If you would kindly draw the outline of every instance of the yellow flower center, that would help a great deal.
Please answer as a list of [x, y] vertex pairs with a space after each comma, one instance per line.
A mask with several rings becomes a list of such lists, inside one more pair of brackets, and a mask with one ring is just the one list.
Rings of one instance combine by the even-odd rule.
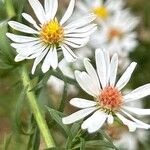
[[117, 38], [121, 39], [123, 35], [123, 32], [119, 29], [115, 28], [111, 28], [108, 32], [108, 37], [109, 41], [114, 40], [112, 39]]
[[96, 7], [92, 9], [93, 13], [99, 17], [103, 19], [106, 19], [109, 15], [108, 9], [106, 7], [102, 6], [100, 7]]
[[109, 86], [105, 88], [101, 93], [98, 99], [100, 104], [101, 108], [111, 111], [116, 111], [121, 107], [123, 98], [121, 92], [118, 91], [115, 87]]
[[55, 18], [55, 19], [50, 21], [42, 26], [42, 28], [40, 32], [40, 37], [43, 42], [47, 44], [58, 44], [63, 41], [64, 35], [64, 31], [63, 27], [59, 24], [58, 20]]

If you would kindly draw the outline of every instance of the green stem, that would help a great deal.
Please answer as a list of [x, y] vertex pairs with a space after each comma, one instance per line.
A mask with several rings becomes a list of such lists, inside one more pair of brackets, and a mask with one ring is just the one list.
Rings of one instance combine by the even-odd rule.
[[24, 64], [22, 70], [21, 74], [23, 85], [26, 89], [27, 87], [27, 91], [26, 93], [28, 101], [29, 104], [32, 112], [34, 116], [41, 133], [46, 144], [47, 148], [55, 147], [54, 141], [49, 130], [45, 120], [43, 117], [38, 105], [34, 92], [30, 89], [32, 89], [32, 85], [31, 85], [27, 70], [26, 66]]
[[[79, 87], [79, 86], [75, 79], [69, 77], [65, 75], [64, 76], [63, 74], [64, 78], [66, 78], [67, 83], [74, 85], [78, 87]], [[51, 73], [51, 75], [52, 75], [62, 80], [63, 80], [63, 79], [60, 74], [56, 73], [58, 72], [53, 70]]]

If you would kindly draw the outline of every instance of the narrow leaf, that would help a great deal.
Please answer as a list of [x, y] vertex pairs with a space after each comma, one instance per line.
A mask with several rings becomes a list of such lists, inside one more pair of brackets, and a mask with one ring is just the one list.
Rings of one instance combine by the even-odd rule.
[[47, 107], [48, 111], [49, 111], [52, 118], [53, 119], [54, 119], [59, 126], [65, 131], [66, 135], [69, 135], [67, 136], [72, 137], [70, 130], [68, 126], [63, 124], [62, 121], [62, 113], [51, 108]]

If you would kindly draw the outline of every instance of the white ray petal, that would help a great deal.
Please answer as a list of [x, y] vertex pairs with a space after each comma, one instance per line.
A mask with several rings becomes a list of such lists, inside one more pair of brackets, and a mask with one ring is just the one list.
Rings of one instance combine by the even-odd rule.
[[22, 49], [20, 48], [30, 47], [35, 45], [41, 43], [40, 41], [30, 41], [32, 42], [22, 43], [11, 43], [11, 46], [16, 49]]
[[45, 0], [44, 2], [44, 6], [47, 20], [49, 20], [51, 18], [51, 14], [54, 0], [53, 2], [53, 0]]
[[62, 122], [65, 124], [70, 124], [75, 122], [87, 116], [93, 112], [97, 109], [96, 107], [92, 107], [90, 108], [86, 108], [78, 111], [66, 117], [62, 118]]
[[[41, 43], [28, 47], [24, 47], [16, 49], [16, 52], [21, 54], [22, 55], [27, 57], [28, 56], [32, 54], [40, 52], [43, 46]], [[45, 47], [45, 46], [44, 45], [44, 47]]]
[[118, 65], [118, 55], [116, 54], [114, 54], [111, 60], [110, 69], [110, 85], [113, 86], [115, 85], [117, 73]]
[[[85, 38], [82, 38], [84, 39], [79, 38], [75, 41], [72, 40], [71, 42], [70, 38], [65, 38], [67, 39], [63, 42], [66, 44], [72, 47], [73, 48], [79, 48], [85, 46], [89, 40], [89, 37]], [[80, 41], [76, 41], [79, 40], [80, 39]], [[72, 39], [73, 39], [73, 38], [72, 37]], [[75, 38], [74, 37], [74, 39], [75, 39]], [[69, 40], [70, 40], [70, 41], [69, 42]]]
[[[79, 48], [85, 46], [89, 40], [89, 37], [85, 37], [87, 38], [77, 38], [76, 39], [78, 39], [78, 40], [80, 39], [80, 42], [79, 41], [77, 42], [77, 40], [73, 40], [75, 41], [72, 40], [72, 41], [68, 41], [68, 39], [70, 40], [70, 38], [68, 38], [65, 39], [64, 43], [69, 46], [73, 48]], [[73, 38], [71, 39], [75, 39], [75, 38]]]
[[94, 14], [91, 14], [87, 15], [79, 19], [77, 19], [77, 20], [70, 23], [66, 26], [65, 25], [64, 29], [71, 29], [72, 28], [73, 29], [82, 27], [92, 22], [96, 17]]
[[72, 15], [75, 3], [75, 0], [71, 0], [67, 9], [65, 13], [60, 22], [61, 25], [63, 25], [70, 17]]
[[68, 29], [67, 31], [67, 28], [64, 32], [64, 34], [75, 33], [82, 33], [87, 32], [91, 30], [96, 27], [97, 27], [97, 24], [90, 24], [86, 26], [81, 28], [75, 29]]
[[114, 11], [122, 9], [125, 4], [123, 0], [119, 0], [113, 1], [111, 0], [107, 0], [105, 4], [105, 7], [110, 11]]
[[107, 117], [107, 116], [108, 115], [103, 112], [99, 110], [98, 109], [95, 113], [83, 122], [81, 128], [83, 129], [87, 129], [89, 133], [91, 133], [95, 132], [99, 129], [101, 128], [105, 121]]
[[65, 38], [65, 40], [73, 43], [81, 45], [80, 44], [88, 43], [86, 42], [89, 41], [89, 37], [85, 37], [87, 38]]
[[97, 30], [97, 27], [95, 27], [90, 30], [84, 33], [75, 33], [65, 34], [64, 37], [70, 37], [75, 38], [76, 37], [80, 38], [84, 38], [90, 35]]
[[120, 90], [127, 84], [130, 79], [133, 72], [137, 64], [136, 62], [132, 62], [123, 74], [119, 80], [116, 85], [116, 87]]
[[101, 6], [102, 5], [102, 1], [100, 0], [93, 0], [92, 3], [92, 7], [96, 7], [96, 8]]
[[137, 127], [135, 123], [125, 118], [125, 117], [118, 113], [116, 113], [117, 116], [123, 123], [124, 124], [128, 126], [130, 132], [131, 132], [135, 131]]
[[38, 30], [40, 30], [40, 28], [35, 21], [30, 15], [26, 13], [22, 13], [22, 16], [30, 23]]
[[55, 16], [58, 8], [58, 0], [53, 0], [53, 5], [51, 15], [52, 13], [51, 18], [52, 20]]
[[36, 16], [40, 22], [41, 24], [45, 23], [46, 19], [46, 17], [43, 7], [39, 1], [37, 0], [28, 0]]
[[46, 48], [40, 56], [36, 58], [33, 65], [32, 69], [31, 73], [32, 72], [33, 75], [34, 73], [36, 68], [39, 63], [40, 63], [47, 53], [49, 49], [50, 48]]
[[41, 68], [42, 68], [43, 73], [45, 73], [50, 69], [51, 63], [51, 59], [53, 59], [52, 54], [51, 55], [53, 48], [54, 47], [50, 47], [49, 51], [44, 60]]
[[39, 47], [35, 47], [37, 48], [39, 49], [35, 50], [35, 52], [30, 54], [29, 57], [27, 54], [26, 59], [33, 59], [40, 56], [46, 48], [46, 46], [44, 45], [42, 45], [38, 48]]
[[26, 57], [20, 54], [17, 54], [15, 58], [15, 62], [23, 61], [25, 58]]
[[109, 81], [110, 77], [110, 58], [109, 53], [106, 49], [102, 50], [104, 51], [105, 60], [106, 66], [106, 85], [108, 86]]
[[114, 118], [110, 113], [107, 118], [108, 125], [109, 124], [113, 124], [114, 120]]
[[[22, 46], [22, 47], [19, 45], [21, 47], [17, 47], [16, 50], [16, 52], [22, 54], [22, 55], [26, 55], [26, 52], [28, 55], [28, 53], [32, 52], [31, 53], [37, 52], [39, 48], [43, 47], [43, 46], [47, 47], [41, 43], [37, 43], [39, 44], [36, 44], [28, 46]], [[17, 44], [16, 46], [18, 46]], [[29, 51], [30, 51], [31, 52], [29, 52]]]
[[128, 102], [140, 99], [149, 95], [150, 95], [150, 83], [139, 87], [128, 94], [127, 93], [124, 97], [125, 103]]
[[95, 55], [96, 63], [97, 70], [100, 81], [103, 88], [107, 87], [106, 86], [107, 80], [106, 68], [107, 70], [106, 65], [105, 56], [103, 51], [100, 49], [96, 49]]
[[97, 96], [97, 95], [94, 90], [95, 89], [91, 89], [90, 85], [88, 84], [87, 83], [83, 77], [81, 77], [81, 72], [79, 71], [75, 71], [75, 77], [78, 83], [83, 90], [89, 94], [95, 97]]
[[55, 46], [52, 52], [51, 59], [50, 58], [51, 65], [53, 69], [56, 69], [58, 65], [58, 59], [56, 47]]
[[85, 43], [81, 45], [82, 44], [79, 45], [66, 40], [65, 39], [64, 43], [69, 46], [73, 48], [79, 48], [84, 46], [85, 45], [87, 44]]
[[40, 56], [41, 54], [42, 56], [43, 50], [44, 52], [43, 46], [39, 51], [32, 54], [30, 56], [26, 56], [26, 59], [34, 59]]
[[40, 39], [38, 38], [26, 36], [17, 35], [10, 33], [6, 33], [6, 36], [12, 40], [12, 41], [20, 43], [29, 42], [36, 41]]
[[74, 98], [70, 100], [70, 104], [78, 108], [85, 108], [95, 106], [97, 103], [93, 101], [80, 98]]
[[25, 32], [23, 33], [35, 34], [39, 34], [39, 32], [25, 25], [15, 21], [9, 21], [8, 24], [14, 29], [18, 31]]
[[92, 80], [92, 81], [95, 85], [99, 91], [101, 91], [100, 84], [97, 74], [95, 70], [91, 64], [88, 59], [85, 58], [84, 61], [84, 65], [88, 74], [89, 74]]
[[76, 3], [77, 8], [80, 8], [78, 9], [85, 13], [87, 13], [89, 10], [89, 8], [85, 5], [83, 1], [81, 1], [77, 0]]
[[126, 115], [137, 124], [137, 128], [138, 126], [138, 125], [142, 127], [142, 128], [149, 129], [150, 127], [150, 125], [143, 122], [137, 119], [125, 111], [124, 110], [120, 110]]
[[67, 45], [64, 44], [62, 45], [61, 46], [65, 59], [69, 62], [72, 62], [76, 60], [77, 58], [77, 57]]
[[125, 109], [125, 110], [137, 115], [150, 115], [150, 109], [146, 109], [138, 108], [127, 106], [126, 106], [121, 107]]
[[92, 82], [92, 78], [85, 72], [81, 72], [80, 77], [83, 81], [84, 83], [85, 81], [85, 83], [91, 91], [94, 91], [92, 92], [96, 95], [94, 96], [98, 96], [100, 92], [100, 90], [97, 85], [97, 84], [94, 83], [96, 82]]
[[58, 0], [45, 0], [45, 8], [46, 16], [47, 20], [51, 20], [54, 19], [55, 16], [58, 8]]

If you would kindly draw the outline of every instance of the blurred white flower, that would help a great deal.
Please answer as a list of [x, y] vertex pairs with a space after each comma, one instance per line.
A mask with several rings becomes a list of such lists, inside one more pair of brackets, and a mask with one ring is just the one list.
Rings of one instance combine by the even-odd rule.
[[116, 14], [111, 17], [106, 21], [102, 23], [101, 22], [101, 26], [97, 32], [92, 37], [90, 42], [92, 46], [96, 48], [101, 47], [108, 50], [111, 53], [109, 54], [113, 54], [115, 52], [116, 52], [120, 55], [127, 55], [131, 50], [132, 52], [137, 45], [138, 45], [137, 36], [137, 32], [135, 31], [133, 31], [139, 22], [139, 18], [132, 15], [129, 10], [121, 10], [123, 11], [118, 11]]
[[32, 69], [32, 74], [34, 73], [37, 66], [40, 62], [44, 59], [42, 67], [42, 70], [45, 74], [49, 69], [51, 65], [55, 70], [58, 65], [58, 57], [57, 50], [60, 49], [62, 50], [65, 58], [68, 62], [74, 61], [78, 57], [74, 53], [71, 48], [78, 48], [84, 46], [89, 40], [89, 36], [97, 29], [96, 24], [90, 24], [95, 18], [95, 14], [87, 14], [86, 16], [82, 17], [77, 20], [73, 21], [66, 25], [65, 24], [72, 15], [75, 3], [75, 0], [71, 0], [69, 5], [64, 15], [60, 21], [55, 17], [58, 7], [58, 0], [44, 0], [44, 9], [41, 4], [38, 0], [28, 0], [36, 16], [40, 23], [36, 23], [34, 19], [28, 14], [24, 13], [22, 15], [25, 20], [32, 24], [33, 28], [17, 22], [13, 21], [9, 21], [8, 25], [9, 24], [13, 29], [29, 34], [29, 36], [24, 36], [7, 33], [7, 35], [11, 40], [15, 42], [10, 45], [15, 48], [18, 54], [15, 59], [15, 61], [21, 61], [25, 59], [35, 59]]
[[136, 130], [138, 131], [134, 133], [130, 133], [126, 131], [127, 132], [123, 132], [119, 140], [115, 141], [114, 144], [118, 147], [122, 149], [133, 150], [138, 150], [139, 146], [138, 147], [139, 142], [143, 143], [144, 141], [144, 139], [148, 138], [148, 132], [144, 130]]
[[150, 94], [150, 84], [147, 84], [140, 87], [125, 95], [122, 94], [121, 91], [129, 81], [134, 70], [136, 66], [136, 62], [132, 62], [117, 82], [116, 83], [116, 78], [118, 66], [118, 55], [114, 54], [111, 59], [108, 52], [98, 49], [97, 48], [95, 55], [97, 71], [96, 72], [90, 62], [86, 58], [84, 61], [84, 65], [87, 72], [83, 72], [77, 71], [75, 73], [76, 80], [83, 90], [89, 94], [94, 97], [95, 101], [78, 98], [74, 98], [70, 100], [70, 104], [74, 106], [83, 109], [74, 113], [69, 116], [63, 118], [62, 120], [64, 124], [70, 124], [90, 115], [93, 112], [92, 116], [88, 117], [82, 124], [81, 129], [87, 129], [89, 133], [93, 133], [103, 126], [106, 120], [111, 125], [114, 121], [114, 116], [118, 117], [129, 129], [129, 131], [134, 131], [138, 128], [150, 129], [150, 125], [147, 124], [137, 119], [130, 114], [131, 113], [139, 115], [150, 115], [150, 109], [143, 109], [134, 107], [126, 106], [129, 102], [138, 100]]
[[86, 0], [84, 1], [78, 0], [76, 4], [79, 12], [77, 13], [80, 13], [85, 14], [90, 12], [94, 13], [97, 17], [97, 20], [98, 22], [105, 21], [111, 16], [118, 11], [122, 9], [124, 5], [124, 1], [122, 0], [106, 0], [104, 3], [103, 0]]

